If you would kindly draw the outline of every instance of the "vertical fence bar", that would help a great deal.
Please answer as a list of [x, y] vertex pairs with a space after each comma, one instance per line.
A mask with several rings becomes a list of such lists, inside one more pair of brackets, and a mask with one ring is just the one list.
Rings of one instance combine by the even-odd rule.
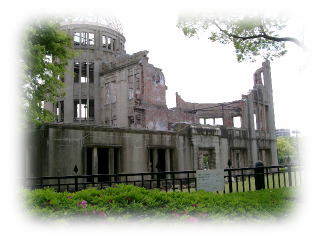
[[251, 191], [251, 177], [250, 172], [248, 176], [248, 181], [249, 191]]
[[173, 179], [173, 192], [175, 192], [175, 179]]
[[287, 187], [286, 180], [286, 171], [283, 172], [284, 180], [284, 187]]
[[273, 170], [271, 174], [272, 174], [273, 190], [275, 187], [275, 181], [274, 177], [274, 173]]
[[167, 182], [167, 178], [165, 178], [165, 191], [168, 192]]
[[189, 171], [187, 174], [187, 182], [188, 188], [188, 192], [190, 192], [190, 180]]
[[238, 177], [239, 176], [235, 175], [236, 189], [237, 192], [239, 192], [238, 185]]
[[180, 191], [182, 192], [183, 191], [182, 180], [181, 178], [180, 180]]
[[267, 183], [267, 188], [271, 188], [269, 186], [269, 169], [268, 168], [264, 168], [266, 169]]
[[292, 185], [292, 176], [291, 167], [289, 164], [288, 169], [288, 171], [289, 183], [290, 188]]
[[229, 193], [232, 193], [232, 180], [231, 169], [228, 169], [228, 177], [229, 189]]
[[141, 176], [142, 187], [144, 187], [144, 175], [142, 173]]
[[278, 188], [281, 188], [280, 173], [280, 169], [281, 168], [277, 167], [278, 175]]
[[78, 178], [79, 177], [75, 176], [75, 191], [78, 191]]
[[242, 167], [241, 172], [241, 176], [242, 182], [243, 192], [245, 192], [245, 186], [244, 175], [244, 171]]
[[157, 188], [160, 189], [160, 176], [158, 172], [156, 175], [157, 184]]

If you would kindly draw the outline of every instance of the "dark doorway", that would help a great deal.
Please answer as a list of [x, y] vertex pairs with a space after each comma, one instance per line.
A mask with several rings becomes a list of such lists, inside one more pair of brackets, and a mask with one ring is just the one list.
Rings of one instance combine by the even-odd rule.
[[[98, 174], [108, 174], [109, 172], [109, 149], [107, 148], [99, 148], [97, 149], [98, 157]], [[100, 176], [102, 177], [98, 177], [98, 181], [108, 181], [108, 178], [105, 176]]]
[[[158, 172], [164, 172], [165, 170], [165, 149], [159, 149], [157, 150], [158, 156], [158, 160], [156, 168], [157, 168]], [[158, 175], [158, 179], [165, 179], [166, 177], [167, 176], [163, 173]]]
[[165, 171], [165, 149], [159, 149], [157, 150], [158, 154], [158, 162], [156, 167], [158, 171], [158, 172], [162, 172]]

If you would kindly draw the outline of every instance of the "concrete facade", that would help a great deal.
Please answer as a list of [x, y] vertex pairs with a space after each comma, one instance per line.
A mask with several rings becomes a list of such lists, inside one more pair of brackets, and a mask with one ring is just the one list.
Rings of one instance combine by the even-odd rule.
[[76, 57], [70, 61], [65, 76], [61, 79], [65, 82], [66, 95], [55, 104], [45, 103], [45, 108], [57, 114], [56, 123], [50, 123], [33, 135], [33, 141], [37, 143], [37, 149], [30, 147], [29, 151], [32, 155], [33, 163], [26, 163], [28, 167], [27, 176], [55, 176], [72, 175], [75, 165], [79, 170], [79, 174], [112, 173], [127, 173], [194, 170], [206, 168], [251, 167], [259, 159], [267, 165], [277, 165], [277, 157], [270, 62], [265, 62], [253, 75], [253, 89], [239, 100], [226, 103], [192, 103], [184, 101], [180, 95], [176, 92], [176, 108], [169, 109], [166, 104], [166, 82], [162, 71], [148, 62], [148, 51], [143, 51], [130, 55], [125, 52], [125, 39], [123, 35], [113, 30], [100, 25], [86, 24], [68, 24], [62, 28], [74, 37], [74, 47], [78, 53]]

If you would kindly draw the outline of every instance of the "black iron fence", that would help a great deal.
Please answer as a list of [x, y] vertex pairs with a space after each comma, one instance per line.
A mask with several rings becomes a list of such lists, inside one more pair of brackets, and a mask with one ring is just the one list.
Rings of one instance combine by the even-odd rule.
[[[71, 176], [49, 177], [42, 177], [28, 178], [24, 179], [24, 187], [32, 189], [50, 187], [55, 189], [59, 192], [64, 191], [77, 191], [92, 187], [101, 188], [112, 187], [118, 184], [130, 184], [150, 189], [158, 188], [164, 191], [197, 191], [196, 171], [172, 171], [170, 172], [127, 173], [115, 174], [76, 175]], [[222, 193], [243, 192], [264, 189], [298, 186], [301, 184], [301, 171], [300, 167], [291, 165], [285, 166], [274, 166], [250, 168], [232, 168], [224, 170], [224, 175], [225, 185], [223, 191], [217, 191], [217, 193]]]

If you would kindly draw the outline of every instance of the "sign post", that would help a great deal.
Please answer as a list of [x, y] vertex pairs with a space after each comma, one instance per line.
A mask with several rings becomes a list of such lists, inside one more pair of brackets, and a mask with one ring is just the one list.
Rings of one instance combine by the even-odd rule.
[[197, 186], [197, 190], [202, 190], [210, 192], [221, 191], [225, 190], [224, 189], [224, 170], [222, 169], [214, 169], [210, 170], [197, 170], [196, 173]]

